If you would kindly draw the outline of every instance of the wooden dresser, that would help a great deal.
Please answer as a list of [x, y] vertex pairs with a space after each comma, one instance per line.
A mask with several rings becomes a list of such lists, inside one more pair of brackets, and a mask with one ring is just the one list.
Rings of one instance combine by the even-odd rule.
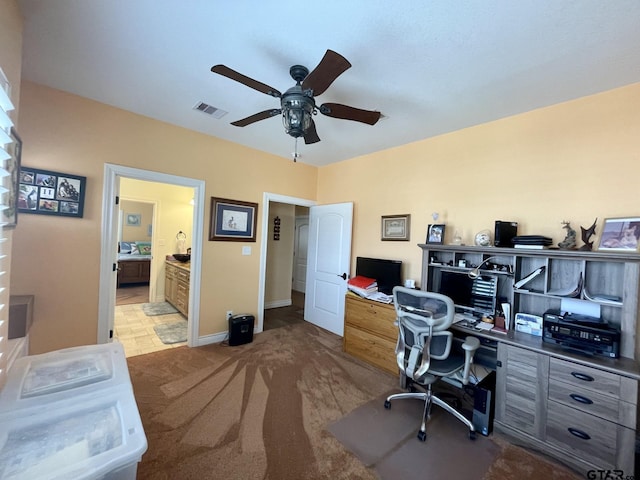
[[343, 341], [343, 347], [344, 351], [368, 363], [394, 374], [398, 374], [395, 352], [398, 334], [398, 328], [394, 325], [395, 317], [395, 311], [394, 306], [361, 298], [349, 292], [346, 296], [345, 313], [345, 327]]

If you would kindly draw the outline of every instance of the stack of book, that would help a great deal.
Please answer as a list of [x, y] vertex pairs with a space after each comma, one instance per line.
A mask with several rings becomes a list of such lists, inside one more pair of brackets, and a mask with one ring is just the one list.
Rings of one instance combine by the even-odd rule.
[[515, 248], [542, 249], [548, 248], [554, 241], [550, 238], [545, 236], [535, 235], [525, 235], [513, 237], [512, 242]]
[[348, 289], [361, 296], [366, 298], [372, 294], [378, 291], [377, 281], [371, 278], [363, 276], [356, 276], [348, 280], [347, 285]]

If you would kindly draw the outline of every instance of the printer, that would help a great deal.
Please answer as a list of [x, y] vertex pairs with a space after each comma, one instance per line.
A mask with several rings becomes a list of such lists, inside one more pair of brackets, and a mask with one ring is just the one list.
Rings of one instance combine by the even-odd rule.
[[619, 358], [620, 336], [620, 329], [611, 326], [606, 322], [597, 317], [565, 312], [551, 309], [543, 314], [543, 342], [555, 344], [571, 350], [586, 354], [615, 358]]

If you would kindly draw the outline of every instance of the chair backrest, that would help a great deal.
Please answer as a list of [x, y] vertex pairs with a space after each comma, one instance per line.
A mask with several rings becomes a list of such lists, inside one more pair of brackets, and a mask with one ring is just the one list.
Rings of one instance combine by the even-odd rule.
[[397, 351], [399, 367], [410, 377], [414, 379], [414, 373], [421, 376], [427, 371], [431, 359], [442, 360], [448, 358], [451, 348], [453, 334], [447, 330], [452, 325], [455, 313], [455, 307], [453, 301], [445, 295], [397, 286], [393, 290], [394, 303], [399, 331], [399, 335]]

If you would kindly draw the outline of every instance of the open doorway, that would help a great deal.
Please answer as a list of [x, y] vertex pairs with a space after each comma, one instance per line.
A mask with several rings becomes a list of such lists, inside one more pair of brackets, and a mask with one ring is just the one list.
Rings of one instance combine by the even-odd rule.
[[[258, 310], [258, 317], [255, 332], [262, 332], [264, 328], [265, 318], [272, 310], [283, 307], [289, 307], [298, 319], [304, 316], [304, 303], [296, 308], [300, 300], [304, 301], [304, 296], [299, 294], [294, 288], [294, 231], [296, 220], [296, 215], [308, 215], [309, 207], [316, 205], [315, 201], [265, 192], [263, 198], [262, 231], [266, 233], [262, 237], [261, 245], [260, 276]], [[286, 213], [287, 223], [283, 224], [283, 217], [280, 218], [280, 240], [274, 240], [275, 228], [275, 220], [282, 211]], [[284, 266], [280, 266], [277, 280], [273, 278], [273, 269], [267, 271], [267, 264], [277, 264], [279, 259], [284, 259]], [[287, 237], [288, 247], [283, 241], [283, 230], [286, 226], [289, 232]], [[275, 288], [279, 293], [273, 294]]]
[[[165, 265], [167, 257], [177, 252], [178, 233], [188, 232], [192, 254], [189, 266], [188, 291], [184, 304], [184, 318], [187, 322], [187, 345], [192, 346], [198, 345], [200, 281], [204, 201], [204, 181], [107, 164], [105, 168], [103, 205], [103, 218], [98, 335], [98, 343], [105, 343], [113, 339], [116, 296], [120, 210], [119, 205], [120, 197], [140, 202], [155, 203], [152, 224], [144, 224], [140, 227], [150, 233], [152, 258], [150, 264], [148, 303], [163, 302], [165, 298]], [[139, 213], [123, 211], [122, 215], [132, 214], [132, 223], [137, 223]], [[133, 189], [127, 190], [132, 183]], [[165, 193], [158, 193], [161, 188]]]
[[[165, 291], [167, 272], [174, 273], [167, 266], [167, 253], [178, 253], [178, 232], [185, 250], [191, 244], [193, 209], [192, 201], [194, 194], [193, 188], [157, 182], [151, 182], [123, 177], [120, 182], [120, 191], [118, 233], [118, 262], [113, 337], [123, 345], [127, 357], [179, 347], [187, 344], [188, 312], [185, 308], [177, 309], [177, 300]], [[179, 263], [180, 273], [189, 276], [190, 263]], [[188, 291], [188, 281], [184, 288]]]
[[121, 193], [119, 205], [118, 234], [118, 266], [116, 290], [116, 308], [125, 305], [141, 304], [150, 302], [150, 286], [151, 278], [150, 271], [152, 256], [140, 252], [139, 245], [148, 243], [152, 245], [153, 220], [155, 212], [155, 202], [129, 200]]
[[272, 201], [268, 204], [269, 218], [269, 227], [266, 256], [264, 320], [263, 331], [303, 322], [304, 314], [309, 213], [309, 207]]

